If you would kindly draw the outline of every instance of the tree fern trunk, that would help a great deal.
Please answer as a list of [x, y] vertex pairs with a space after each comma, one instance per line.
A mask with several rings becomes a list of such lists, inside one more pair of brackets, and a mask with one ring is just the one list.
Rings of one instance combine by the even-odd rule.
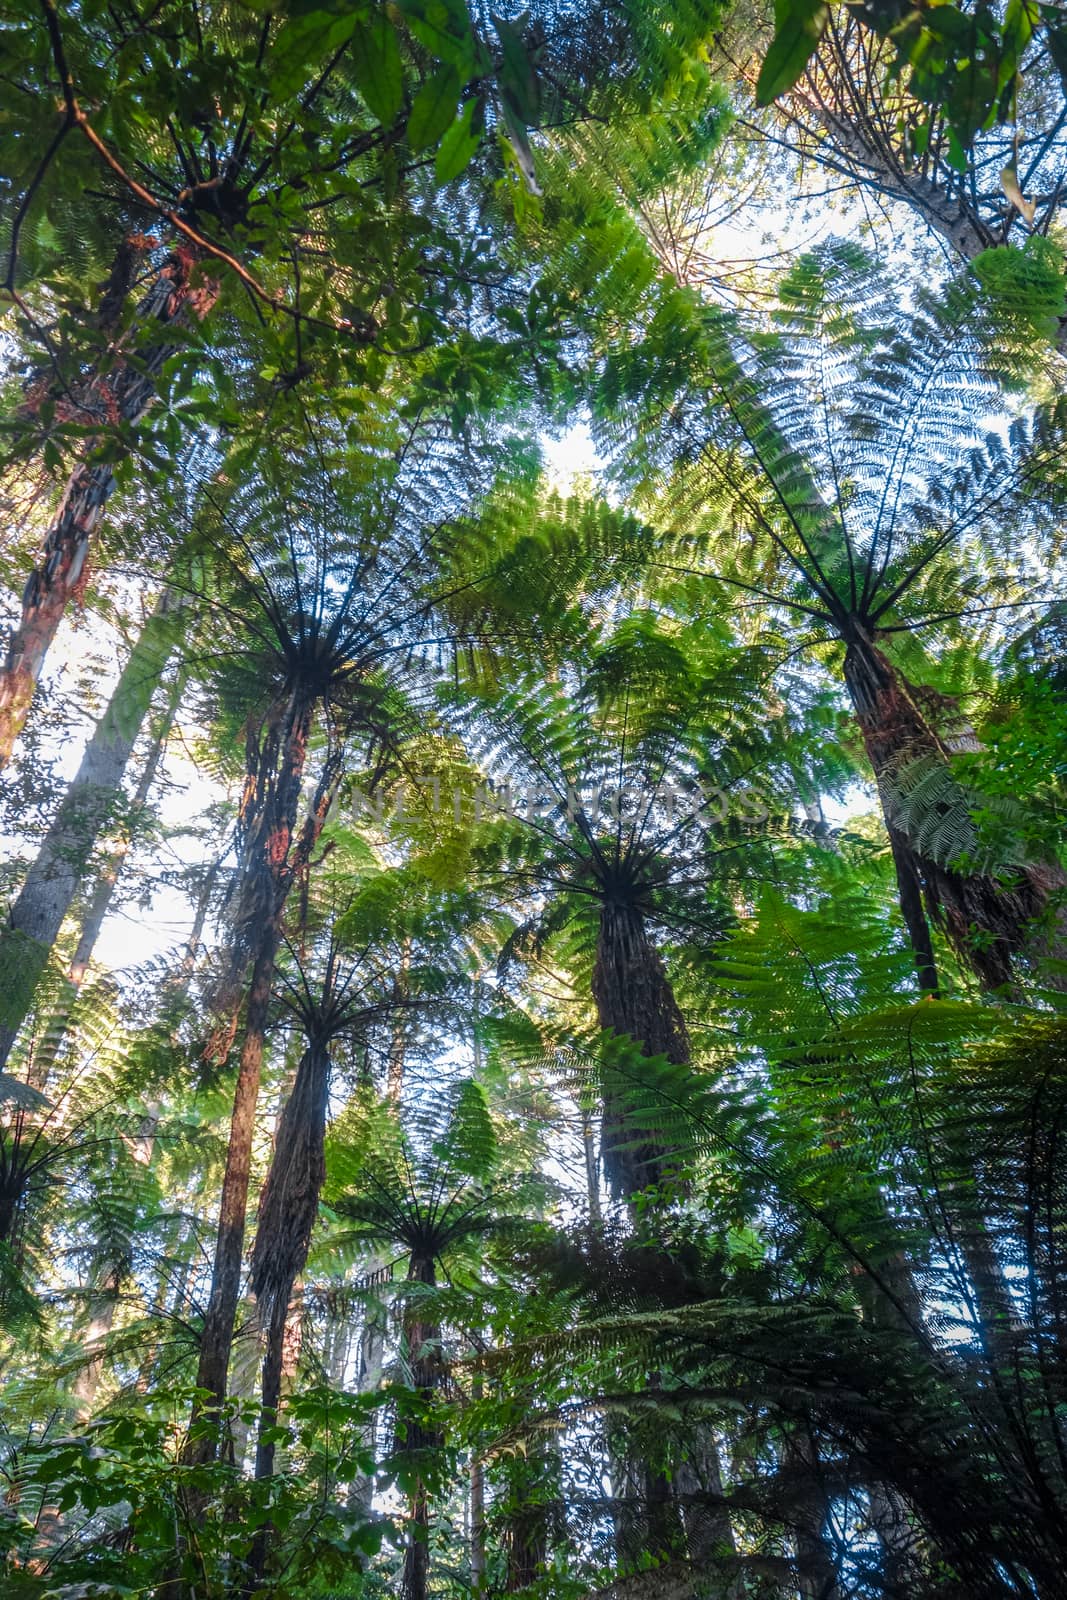
[[[635, 908], [607, 903], [602, 907], [592, 985], [600, 1026], [632, 1039], [645, 1056], [663, 1055], [682, 1065], [691, 1059], [688, 1035], [660, 957], [649, 939], [642, 916]], [[664, 1178], [666, 1149], [648, 1130], [635, 1139], [627, 1133], [627, 1083], [605, 1076], [602, 1141], [604, 1171], [616, 1197], [627, 1198]]]
[[[936, 977], [928, 918], [944, 930], [956, 953], [986, 990], [1003, 989], [1012, 983], [1014, 958], [1028, 946], [1033, 919], [1044, 909], [1057, 868], [1022, 868], [1013, 884], [1004, 885], [979, 872], [962, 874], [949, 863], [971, 842], [971, 826], [965, 799], [951, 779], [948, 749], [933, 727], [920, 699], [923, 692], [912, 687], [859, 629], [845, 651], [844, 676], [876, 780], [896, 866], [902, 911], [914, 952], [920, 983], [924, 990], [936, 992]], [[921, 762], [935, 773], [943, 769], [946, 782], [937, 789], [941, 798], [924, 808], [904, 803], [901, 780]], [[957, 812], [965, 835], [943, 860], [934, 859], [923, 839], [950, 812]]]
[[302, 1057], [291, 1090], [279, 1118], [273, 1158], [262, 1191], [252, 1263], [252, 1286], [265, 1313], [267, 1334], [262, 1383], [262, 1410], [256, 1460], [256, 1478], [268, 1477], [273, 1472], [274, 1446], [266, 1436], [276, 1423], [286, 1336], [286, 1320], [294, 1286], [306, 1262], [325, 1175], [324, 1145], [329, 1079], [329, 1056], [324, 1040], [312, 1040]]
[[17, 970], [17, 981], [9, 987], [0, 1030], [0, 1068], [4, 1067], [21, 1024], [30, 1009], [36, 984], [82, 881], [88, 861], [120, 798], [126, 766], [173, 646], [175, 602], [167, 590], [161, 596], [135, 644], [54, 819], [29, 870], [0, 939], [6, 948], [1, 965]]
[[[238, 911], [241, 919], [239, 937], [247, 939], [257, 934], [220, 1205], [218, 1230], [209, 1301], [202, 1332], [197, 1385], [207, 1392], [207, 1409], [219, 1407], [225, 1398], [227, 1370], [239, 1293], [256, 1110], [282, 916], [293, 873], [293, 839], [314, 705], [298, 686], [265, 718], [266, 733], [249, 731], [246, 780], [243, 797], [244, 858]], [[308, 822], [303, 843], [305, 857], [324, 819], [325, 811]], [[191, 1452], [198, 1458], [213, 1453], [206, 1434]]]
[[[40, 563], [31, 573], [23, 592], [21, 620], [10, 638], [0, 672], [0, 769], [9, 761], [13, 745], [24, 724], [49, 649], [70, 602], [86, 579], [92, 539], [115, 482], [111, 465], [93, 458], [94, 448], [90, 444], [88, 457], [74, 469], [45, 542]], [[112, 371], [97, 378], [81, 404], [78, 421], [95, 412], [102, 423], [137, 424], [147, 412], [156, 394], [156, 377], [179, 344], [162, 338], [129, 361], [116, 350]], [[138, 309], [133, 335], [147, 326], [162, 330], [185, 323], [191, 315], [201, 320], [212, 309], [219, 290], [207, 281], [196, 287], [191, 281], [197, 257], [184, 245], [173, 251]]]
[[[606, 903], [602, 907], [593, 978], [593, 994], [601, 1027], [631, 1038], [646, 1056], [662, 1055], [681, 1066], [690, 1062], [689, 1035], [661, 959], [650, 940], [642, 917], [636, 907]], [[631, 1556], [634, 1542], [665, 1561], [677, 1557], [686, 1542], [685, 1528], [670, 1481], [663, 1471], [631, 1457], [628, 1445], [618, 1450], [618, 1469], [628, 1489], [623, 1502], [639, 1499], [645, 1508], [638, 1528], [633, 1509], [626, 1503], [617, 1510], [616, 1546], [623, 1562]], [[653, 1132], [643, 1128], [637, 1137], [627, 1128], [627, 1101], [633, 1097], [633, 1086], [605, 1074], [602, 1143], [604, 1169], [614, 1194], [627, 1199], [668, 1176], [670, 1150]]]
[[279, 933], [274, 919], [265, 928], [253, 970], [234, 1101], [219, 1213], [219, 1220], [210, 1296], [203, 1326], [197, 1380], [198, 1387], [207, 1391], [207, 1408], [220, 1406], [225, 1397], [228, 1365], [239, 1293], [254, 1130], [266, 1027], [268, 1021]]
[[[423, 1316], [423, 1301], [416, 1301], [416, 1312], [406, 1319], [404, 1330], [405, 1353], [410, 1367], [411, 1383], [426, 1408], [431, 1406], [444, 1378], [444, 1369], [441, 1351], [441, 1329], [437, 1323]], [[429, 1535], [430, 1515], [429, 1493], [421, 1476], [417, 1475], [410, 1501], [408, 1532], [400, 1589], [402, 1600], [427, 1600], [430, 1565]], [[439, 1448], [445, 1443], [443, 1431], [426, 1418], [407, 1422], [403, 1448], [405, 1452], [420, 1453]], [[437, 1284], [434, 1258], [413, 1256], [407, 1273], [410, 1281], [430, 1286]]]

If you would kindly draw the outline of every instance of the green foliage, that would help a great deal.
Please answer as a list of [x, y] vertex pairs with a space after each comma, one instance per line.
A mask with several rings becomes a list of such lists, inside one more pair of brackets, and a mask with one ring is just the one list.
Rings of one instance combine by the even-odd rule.
[[829, 15], [829, 8], [824, 0], [776, 0], [776, 32], [762, 65], [757, 84], [757, 99], [760, 104], [768, 104], [784, 91], [793, 87], [818, 44]]
[[978, 255], [973, 262], [973, 270], [987, 296], [992, 317], [1014, 331], [1021, 324], [1015, 336], [1024, 339], [1029, 332], [1041, 339], [1055, 341], [1060, 319], [1065, 315], [1065, 287], [1062, 254], [1048, 238], [1035, 235], [1021, 249], [1008, 251], [993, 249]]
[[[206, 1596], [220, 1597], [229, 1592], [233, 1571], [243, 1563], [249, 1532], [268, 1523], [275, 1530], [276, 1548], [293, 1582], [312, 1592], [322, 1584], [341, 1580], [352, 1564], [377, 1551], [386, 1529], [337, 1504], [327, 1509], [317, 1502], [325, 1483], [365, 1463], [362, 1432], [376, 1398], [340, 1395], [326, 1388], [308, 1387], [294, 1402], [284, 1434], [293, 1451], [294, 1468], [267, 1484], [243, 1479], [232, 1465], [186, 1466], [176, 1454], [174, 1416], [188, 1407], [190, 1395], [179, 1387], [157, 1395], [150, 1415], [126, 1408], [102, 1415], [83, 1434], [62, 1436], [57, 1428], [27, 1440], [7, 1456], [7, 1480], [17, 1494], [18, 1514], [4, 1520], [2, 1548], [14, 1594], [29, 1600], [54, 1592], [55, 1586], [80, 1586], [84, 1592], [120, 1596], [141, 1593], [175, 1557], [175, 1535], [195, 1527], [195, 1542], [175, 1574]], [[45, 1507], [64, 1521], [66, 1533], [50, 1553], [47, 1575], [23, 1561], [39, 1548], [39, 1521]], [[210, 1514], [190, 1525], [188, 1508], [196, 1501], [210, 1506]], [[257, 1408], [230, 1406], [227, 1425], [243, 1410], [247, 1422]]]
[[[981, 131], [996, 123], [1014, 121], [1017, 77], [1033, 66], [1032, 40], [1037, 39], [1061, 75], [1067, 65], [1067, 37], [1058, 6], [1013, 0], [1002, 12], [984, 0], [972, 6], [903, 4], [895, 0], [865, 0], [853, 8], [865, 25], [892, 45], [892, 74], [906, 77], [908, 93], [923, 103], [945, 111], [957, 148], [959, 165], [966, 165], [965, 152]], [[761, 69], [758, 87], [760, 102], [766, 104], [795, 84], [821, 40], [830, 17], [830, 4], [812, 5], [811, 0], [776, 0], [775, 34]]]
[[[341, 4], [45, 8], [18, 3], [0, 44], [8, 159], [0, 194], [14, 314], [3, 356], [4, 512], [24, 520], [3, 567], [12, 615], [35, 612], [24, 574], [68, 469], [94, 455], [113, 526], [95, 532], [84, 625], [68, 630], [6, 789], [13, 892], [62, 799], [57, 778], [99, 701], [90, 680], [165, 576], [174, 602], [143, 632], [97, 733], [112, 746], [137, 728], [165, 662], [175, 661], [173, 718], [138, 828], [125, 774], [103, 794], [92, 848], [126, 881], [87, 980], [70, 966], [93, 885], [85, 831], [63, 847], [78, 890], [52, 949], [0, 929], [0, 1004], [14, 1037], [0, 1076], [0, 1587], [16, 1596], [456, 1600], [522, 1593], [534, 1600], [1062, 1599], [1067, 1505], [1063, 1444], [1064, 797], [1063, 400], [1047, 347], [1064, 313], [1062, 243], [1026, 197], [1056, 160], [1057, 124], [1032, 172], [1021, 128], [995, 216], [1032, 237], [918, 284], [868, 246], [832, 233], [787, 162], [753, 172], [721, 60], [763, 18], [703, 1], [541, 4], [505, 16], [450, 0]], [[955, 173], [952, 204], [998, 160], [997, 125], [1059, 103], [1061, 27], [1050, 6], [837, 7], [780, 0], [758, 94], [785, 94], [806, 69], [828, 148], [841, 84], [861, 84], [854, 127], [880, 127], [903, 200]], [[577, 421], [599, 452], [586, 477], [554, 486], [546, 464]], [[173, 325], [145, 308], [189, 247], [193, 296]], [[230, 1366], [215, 1390], [192, 1387], [221, 1321]], [[145, 376], [137, 417], [111, 414], [111, 383]], [[918, 997], [915, 955], [925, 929], [939, 989]], [[734, 270], [746, 236], [769, 226], [761, 263]]]

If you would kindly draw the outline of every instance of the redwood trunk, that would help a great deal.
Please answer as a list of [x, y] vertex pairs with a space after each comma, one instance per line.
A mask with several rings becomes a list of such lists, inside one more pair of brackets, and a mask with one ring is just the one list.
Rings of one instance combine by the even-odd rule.
[[[54, 521], [44, 540], [42, 557], [28, 579], [23, 593], [21, 620], [9, 640], [0, 674], [0, 768], [6, 765], [26, 718], [51, 644], [68, 605], [85, 581], [92, 540], [115, 482], [111, 465], [93, 458], [94, 448], [90, 443], [89, 458], [73, 469]], [[95, 380], [78, 413], [95, 412], [105, 423], [137, 424], [147, 412], [156, 394], [155, 380], [168, 358], [178, 349], [178, 343], [161, 339], [131, 363], [118, 356], [111, 372]], [[190, 280], [197, 260], [188, 246], [173, 251], [138, 309], [135, 329], [151, 323], [163, 329], [185, 323], [190, 313], [202, 320], [213, 307], [219, 289], [210, 283], [195, 288]]]

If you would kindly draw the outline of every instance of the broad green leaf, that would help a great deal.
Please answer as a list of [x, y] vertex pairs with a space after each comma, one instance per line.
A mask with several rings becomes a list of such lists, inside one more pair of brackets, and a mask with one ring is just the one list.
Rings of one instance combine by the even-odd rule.
[[384, 16], [376, 14], [356, 29], [351, 42], [350, 53], [358, 87], [367, 106], [384, 127], [392, 124], [401, 111], [403, 103], [403, 64], [395, 32]]
[[776, 34], [761, 68], [757, 84], [757, 103], [765, 106], [795, 84], [818, 45], [829, 17], [829, 5], [822, 0], [776, 0]]
[[1067, 85], [1067, 27], [1064, 23], [1063, 14], [1058, 7], [1047, 4], [1041, 7], [1041, 17], [1045, 27], [1045, 37], [1049, 55], [1063, 82]]
[[310, 74], [311, 69], [344, 45], [352, 36], [360, 20], [357, 13], [338, 17], [325, 10], [316, 10], [288, 21], [279, 34], [270, 57], [270, 84], [275, 96], [295, 93]]
[[503, 59], [498, 76], [502, 91], [509, 97], [518, 115], [527, 126], [532, 125], [537, 120], [540, 98], [536, 76], [519, 27], [493, 14], [492, 21], [501, 43]]
[[459, 75], [453, 66], [440, 68], [421, 88], [415, 98], [407, 127], [408, 145], [415, 151], [426, 149], [438, 141], [452, 122], [461, 86]]
[[478, 148], [481, 136], [473, 127], [476, 112], [480, 111], [480, 101], [471, 98], [443, 137], [436, 159], [435, 172], [438, 183], [444, 184], [459, 176], [466, 167]]

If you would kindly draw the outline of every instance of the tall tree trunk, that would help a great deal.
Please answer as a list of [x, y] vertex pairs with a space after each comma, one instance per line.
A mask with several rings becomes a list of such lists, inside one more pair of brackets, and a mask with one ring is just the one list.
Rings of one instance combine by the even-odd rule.
[[[83, 915], [76, 948], [67, 976], [67, 988], [61, 996], [57, 1009], [43, 1029], [39, 1044], [34, 1049], [27, 1073], [27, 1080], [42, 1088], [50, 1077], [57, 1053], [69, 1026], [73, 999], [81, 989], [101, 930], [119, 881], [122, 867], [129, 850], [131, 830], [125, 829], [100, 874]], [[184, 683], [180, 674], [175, 680], [155, 734], [131, 803], [132, 816], [136, 819], [144, 809], [151, 794]]]
[[[1052, 865], [1020, 868], [1014, 883], [1006, 886], [979, 872], [960, 873], [945, 860], [933, 859], [922, 833], [942, 824], [948, 813], [958, 814], [959, 832], [969, 839], [973, 834], [965, 798], [951, 780], [948, 749], [932, 725], [922, 705], [923, 692], [908, 683], [858, 626], [845, 649], [844, 675], [876, 781], [893, 850], [904, 917], [913, 947], [921, 986], [936, 993], [937, 980], [927, 917], [944, 930], [955, 951], [986, 990], [1004, 989], [1012, 983], [1014, 958], [1030, 944], [1033, 920], [1041, 913], [1062, 875]], [[902, 783], [919, 762], [932, 772], [942, 769], [946, 780], [928, 807], [904, 803]]]
[[[126, 828], [108, 858], [93, 890], [83, 917], [78, 940], [68, 974], [69, 981], [77, 989], [83, 983], [95, 946], [115, 893], [131, 842], [131, 830]], [[165, 748], [177, 711], [184, 680], [179, 673], [172, 684], [165, 708], [153, 733], [153, 739], [132, 799], [132, 812], [135, 819], [142, 814], [152, 793]]]
[[252, 1295], [246, 1292], [243, 1296], [235, 1318], [234, 1338], [227, 1380], [228, 1398], [235, 1403], [235, 1414], [230, 1418], [227, 1439], [228, 1452], [238, 1472], [243, 1474], [248, 1457], [251, 1428], [251, 1409], [258, 1401], [261, 1378], [261, 1330], [260, 1309]]
[[975, 1210], [955, 1228], [955, 1241], [966, 1266], [980, 1337], [987, 1359], [998, 1367], [1003, 1381], [1014, 1382], [1019, 1354], [1018, 1339], [1025, 1326], [1008, 1283], [986, 1220]]
[[19, 1029], [29, 1011], [38, 980], [84, 876], [87, 863], [122, 794], [122, 780], [131, 753], [174, 644], [176, 606], [170, 591], [163, 591], [131, 652], [106, 708], [87, 745], [80, 764], [13, 905], [1, 939], [0, 966], [13, 975], [0, 1019], [0, 1070], [5, 1065]]
[[[360, 1357], [358, 1387], [360, 1393], [374, 1392], [380, 1385], [383, 1377], [387, 1323], [385, 1307], [380, 1301], [368, 1300], [360, 1337]], [[406, 1065], [406, 1037], [402, 1013], [398, 1012], [392, 1028], [387, 1071], [387, 1097], [393, 1105], [399, 1104]], [[349, 1506], [360, 1508], [369, 1519], [371, 1511], [375, 1477], [371, 1474], [359, 1474], [350, 1485]], [[368, 1421], [361, 1442], [370, 1454], [374, 1454], [377, 1432], [373, 1415]], [[375, 1272], [379, 1263], [372, 1263], [371, 1272]]]
[[[648, 936], [643, 917], [635, 907], [607, 902], [602, 906], [592, 985], [600, 1026], [631, 1038], [645, 1056], [662, 1055], [681, 1066], [689, 1063], [691, 1055], [688, 1033], [661, 959]], [[633, 1084], [614, 1080], [611, 1072], [605, 1074], [602, 1141], [603, 1167], [614, 1194], [627, 1199], [670, 1174], [670, 1151], [652, 1129], [642, 1129], [637, 1135], [628, 1129], [627, 1105], [634, 1100]], [[630, 1508], [620, 1507], [618, 1547], [625, 1557], [636, 1535], [642, 1547], [663, 1560], [675, 1559], [685, 1544], [685, 1530], [671, 1482], [662, 1470], [631, 1458], [628, 1445], [617, 1456], [618, 1473], [625, 1485], [624, 1502], [636, 1497], [645, 1504], [644, 1526], [638, 1536]]]
[[799, 1590], [802, 1600], [843, 1600], [836, 1565], [827, 1544], [825, 1530], [828, 1514], [827, 1496], [820, 1480], [819, 1454], [815, 1441], [801, 1433], [787, 1441], [783, 1459], [797, 1474], [797, 1485], [792, 1502], [795, 1529]]
[[284, 1356], [286, 1320], [294, 1285], [306, 1262], [325, 1175], [325, 1130], [329, 1083], [329, 1056], [325, 1039], [310, 1040], [298, 1067], [293, 1086], [279, 1119], [272, 1162], [261, 1194], [258, 1223], [252, 1259], [252, 1283], [267, 1329], [262, 1382], [262, 1409], [256, 1460], [256, 1478], [269, 1477], [273, 1470], [274, 1446], [267, 1436], [276, 1423]]
[[839, 109], [813, 104], [812, 116], [825, 132], [826, 142], [843, 156], [859, 185], [908, 205], [965, 263], [1001, 242], [979, 213], [959, 196], [949, 196], [942, 187], [916, 170], [914, 162], [904, 162], [884, 139], [878, 139], [869, 125]]
[[266, 1028], [268, 1022], [279, 933], [276, 917], [264, 929], [251, 980], [220, 1203], [219, 1220], [210, 1295], [202, 1332], [197, 1387], [207, 1391], [206, 1409], [218, 1408], [225, 1398], [228, 1366], [239, 1292], [254, 1129]]
[[409, 977], [411, 961], [411, 940], [405, 937], [402, 944], [401, 956], [393, 987], [393, 998], [396, 1008], [392, 1026], [386, 1073], [386, 1098], [392, 1105], [398, 1105], [401, 1097], [405, 1065], [406, 1037], [404, 1007], [409, 997]]
[[[486, 1549], [485, 1488], [485, 1468], [483, 1460], [475, 1454], [471, 1459], [469, 1471], [469, 1550], [471, 1585], [471, 1593], [475, 1600], [482, 1600], [486, 1592], [487, 1572]], [[472, 1400], [476, 1403], [483, 1398], [484, 1388], [481, 1376], [476, 1374], [472, 1379], [471, 1392]]]
[[[924, 1579], [923, 1535], [901, 1496], [892, 1485], [872, 1478], [866, 1484], [871, 1524], [879, 1540], [889, 1593], [909, 1594], [920, 1589]], [[902, 1330], [921, 1328], [923, 1319], [922, 1299], [910, 1267], [903, 1253], [897, 1253], [880, 1266], [882, 1285], [877, 1284], [867, 1273], [858, 1272], [856, 1278], [857, 1292], [863, 1319], [872, 1325]]]
[[[660, 957], [650, 940], [641, 914], [634, 907], [607, 902], [601, 912], [592, 985], [600, 1026], [631, 1039], [645, 1056], [665, 1055], [669, 1060], [683, 1065], [691, 1059], [687, 1031]], [[633, 1085], [608, 1073], [604, 1085], [602, 1144], [604, 1170], [615, 1196], [625, 1199], [665, 1177], [667, 1150], [649, 1129], [635, 1137], [628, 1132], [627, 1101], [635, 1098]]]
[[[360, 1393], [373, 1393], [380, 1387], [384, 1372], [385, 1346], [387, 1327], [386, 1309], [381, 1302], [372, 1299], [367, 1302], [366, 1310], [360, 1333], [359, 1362], [356, 1390]], [[368, 1519], [371, 1512], [374, 1487], [374, 1472], [356, 1476], [350, 1486], [348, 1502], [351, 1509], [360, 1509]], [[377, 1433], [373, 1415], [368, 1421], [360, 1442], [370, 1454], [374, 1455]]]
[[104, 1365], [103, 1347], [112, 1329], [125, 1274], [125, 1266], [117, 1261], [110, 1261], [96, 1274], [91, 1292], [88, 1320], [83, 1333], [83, 1340], [89, 1358], [78, 1375], [72, 1388], [79, 1419], [84, 1421], [91, 1416]]
[[[0, 671], [0, 769], [9, 761], [13, 745], [24, 724], [50, 647], [68, 604], [86, 578], [91, 542], [114, 484], [113, 470], [90, 443], [86, 458], [74, 469], [45, 542], [40, 563], [31, 573], [23, 592], [21, 621], [11, 635]], [[157, 375], [179, 347], [178, 342], [162, 338], [127, 361], [115, 346], [111, 371], [96, 378], [79, 411], [93, 411], [106, 423], [136, 424], [145, 416], [155, 396]], [[148, 325], [163, 329], [207, 316], [216, 300], [219, 286], [207, 280], [195, 287], [192, 278], [197, 259], [189, 248], [181, 244], [170, 255], [138, 309], [133, 336]]]
[[593, 1119], [589, 1112], [583, 1107], [581, 1111], [581, 1131], [588, 1203], [590, 1219], [594, 1227], [601, 1225], [603, 1220], [600, 1187], [600, 1173], [596, 1150]]
[[[254, 1475], [257, 1481], [271, 1477], [275, 1469], [276, 1442], [267, 1432], [277, 1424], [286, 1359], [286, 1337], [291, 1307], [289, 1297], [276, 1294], [270, 1303], [266, 1324], [266, 1344], [260, 1379], [261, 1407], [257, 1437]], [[265, 1522], [257, 1531], [251, 1545], [248, 1560], [249, 1579], [248, 1592], [253, 1592], [260, 1587], [266, 1569], [269, 1552], [275, 1533], [273, 1525]]]
[[[423, 1315], [424, 1301], [415, 1301], [417, 1309], [405, 1321], [404, 1334], [405, 1354], [409, 1364], [412, 1384], [426, 1408], [430, 1407], [444, 1377], [440, 1326]], [[416, 1477], [410, 1503], [409, 1526], [400, 1591], [403, 1600], [427, 1600], [430, 1565], [429, 1537], [430, 1503], [427, 1487], [421, 1477]], [[404, 1452], [420, 1453], [441, 1447], [444, 1443], [444, 1432], [429, 1421], [412, 1419], [406, 1425]], [[437, 1284], [434, 1259], [413, 1256], [409, 1267], [408, 1280], [431, 1287]]]
[[[723, 1570], [725, 1564], [736, 1561], [736, 1548], [728, 1509], [714, 1503], [723, 1496], [722, 1473], [717, 1443], [711, 1425], [697, 1420], [694, 1426], [690, 1456], [678, 1466], [674, 1479], [678, 1492], [689, 1500], [683, 1515], [689, 1559], [698, 1575], [711, 1576]], [[742, 1600], [745, 1591], [743, 1578], [736, 1577], [723, 1589], [722, 1600]], [[707, 1497], [707, 1503], [700, 1504], [701, 1497]]]
[[[329, 796], [321, 789], [295, 849], [293, 839], [314, 706], [299, 684], [281, 702], [274, 704], [261, 726], [249, 729], [246, 779], [242, 804], [244, 847], [238, 910], [238, 939], [253, 942], [253, 962], [220, 1205], [218, 1231], [209, 1300], [202, 1332], [197, 1386], [208, 1393], [201, 1407], [214, 1412], [225, 1400], [227, 1371], [239, 1294], [254, 1131], [265, 1036], [284, 907], [295, 872], [308, 857], [325, 819]], [[218, 1445], [206, 1433], [187, 1447], [190, 1460], [209, 1459]]]

